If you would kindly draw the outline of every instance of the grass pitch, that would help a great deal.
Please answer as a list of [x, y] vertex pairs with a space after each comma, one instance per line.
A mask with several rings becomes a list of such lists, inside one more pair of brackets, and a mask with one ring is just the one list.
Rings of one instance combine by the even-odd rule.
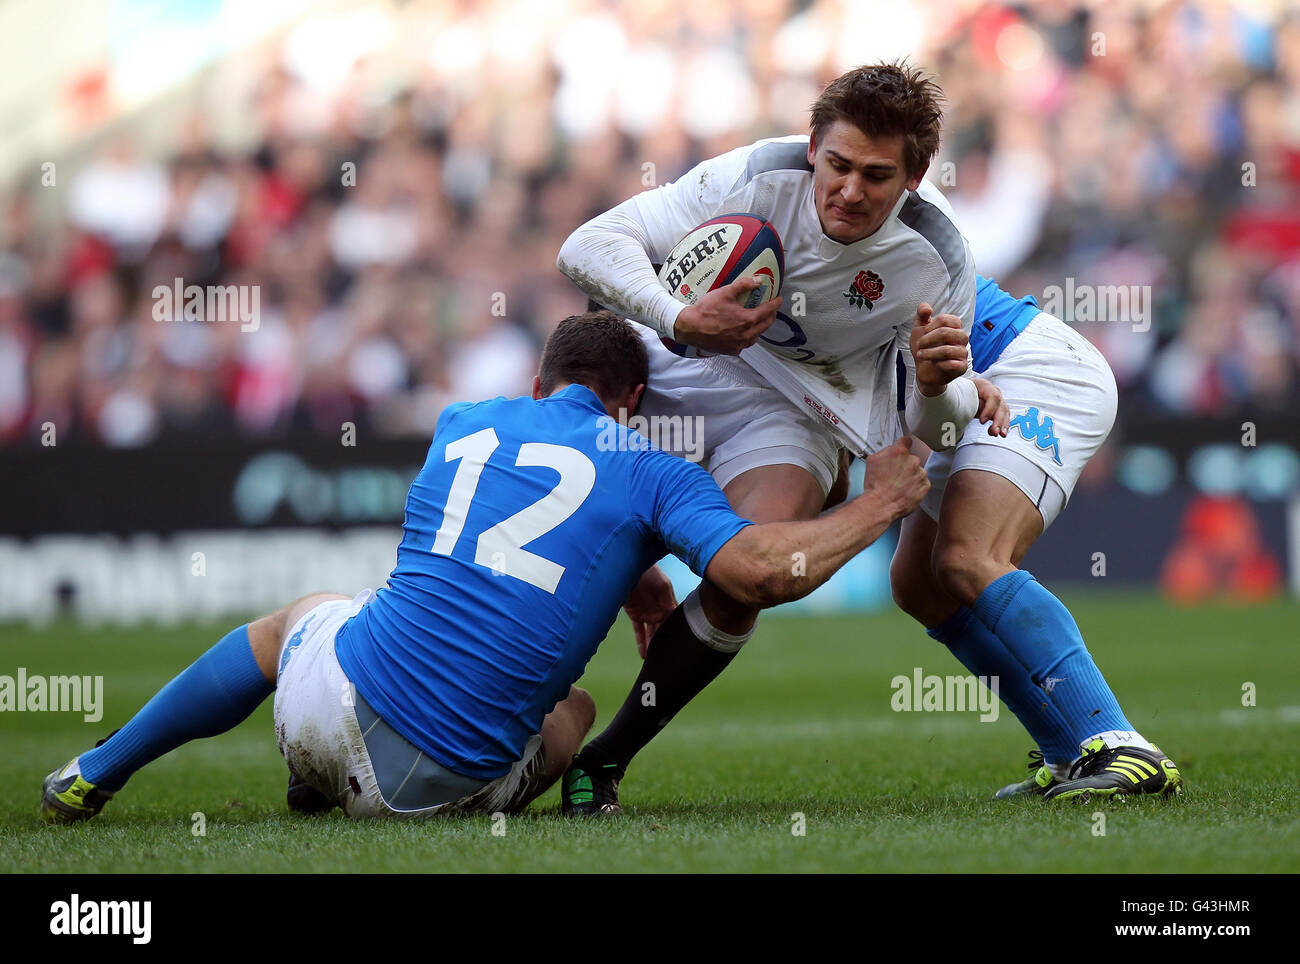
[[[231, 627], [91, 631], [64, 624], [45, 631], [0, 627], [0, 673], [104, 675], [104, 718], [87, 724], [78, 713], [0, 712], [0, 872], [698, 872], [1295, 872], [1300, 866], [1300, 829], [1292, 760], [1300, 732], [1299, 608], [1294, 603], [1181, 609], [1144, 597], [1067, 597], [1093, 652], [1135, 725], [1176, 759], [1189, 786], [1179, 801], [1136, 800], [1086, 806], [991, 800], [994, 788], [1023, 776], [1028, 737], [1005, 709], [996, 722], [980, 723], [977, 713], [892, 711], [893, 676], [965, 673], [949, 653], [894, 610], [861, 617], [764, 617], [754, 643], [635, 762], [621, 791], [628, 816], [616, 821], [574, 822], [560, 818], [555, 788], [521, 815], [495, 824], [487, 815], [419, 823], [353, 823], [337, 812], [316, 818], [291, 817], [284, 806], [285, 768], [274, 744], [269, 700], [247, 722], [221, 737], [188, 745], [139, 772], [97, 819], [75, 827], [44, 827], [36, 816], [42, 776], [122, 723], [155, 691]], [[617, 709], [638, 667], [629, 628], [620, 620], [582, 682], [596, 696], [602, 727]], [[1256, 686], [1255, 706], [1242, 705], [1246, 683]]]

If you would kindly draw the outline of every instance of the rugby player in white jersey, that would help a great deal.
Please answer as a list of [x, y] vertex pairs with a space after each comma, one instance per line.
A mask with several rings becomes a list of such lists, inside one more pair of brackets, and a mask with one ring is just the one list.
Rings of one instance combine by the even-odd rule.
[[[560, 250], [557, 265], [595, 301], [642, 324], [652, 370], [641, 413], [647, 416], [702, 416], [702, 461], [738, 513], [757, 522], [804, 520], [818, 515], [835, 480], [845, 447], [859, 455], [883, 448], [908, 431], [932, 448], [943, 448], [942, 427], [993, 419], [1002, 404], [996, 390], [969, 377], [968, 339], [975, 299], [974, 261], [941, 193], [922, 180], [939, 142], [942, 116], [939, 87], [913, 67], [891, 64], [857, 68], [832, 81], [812, 107], [811, 135], [764, 140], [703, 162], [675, 182], [633, 197], [575, 230]], [[640, 583], [628, 611], [637, 622], [656, 628], [640, 675], [612, 724], [577, 756], [564, 781], [563, 809], [572, 814], [618, 813], [617, 787], [629, 761], [682, 707], [723, 669], [752, 634], [758, 610], [731, 600], [707, 580], [678, 607], [655, 569]], [[737, 211], [762, 216], [774, 225], [786, 249], [782, 298], [749, 310], [739, 304], [755, 283], [743, 278], [685, 307], [660, 284], [654, 267], [686, 233], [708, 218]], [[714, 354], [711, 358], [681, 358], [661, 345], [661, 335]], [[646, 683], [653, 683], [653, 706], [643, 705]], [[839, 424], [831, 426], [818, 412], [832, 412]], [[899, 424], [900, 401], [905, 402], [905, 426]]]

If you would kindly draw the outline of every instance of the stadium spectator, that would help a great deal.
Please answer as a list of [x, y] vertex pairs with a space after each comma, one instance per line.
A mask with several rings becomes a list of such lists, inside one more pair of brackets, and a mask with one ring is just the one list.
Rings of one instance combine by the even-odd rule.
[[[123, 119], [95, 151], [72, 144], [56, 195], [23, 176], [0, 205], [0, 445], [39, 444], [41, 423], [56, 419], [62, 442], [136, 447], [199, 431], [268, 439], [302, 431], [332, 437], [348, 418], [390, 435], [426, 435], [449, 397], [524, 393], [550, 319], [583, 309], [585, 299], [552, 267], [560, 243], [571, 229], [630, 193], [676, 177], [702, 157], [801, 126], [821, 84], [853, 63], [906, 53], [935, 70], [950, 98], [942, 152], [930, 174], [950, 194], [982, 268], [1012, 292], [1036, 294], [1066, 284], [1151, 286], [1154, 317], [1148, 331], [1112, 321], [1079, 322], [1113, 367], [1123, 393], [1119, 419], [1146, 409], [1187, 415], [1295, 407], [1300, 389], [1300, 17], [1253, 5], [1205, 0], [1128, 5], [1060, 2], [879, 4], [866, 31], [856, 6], [829, 0], [723, 0], [698, 8], [560, 2], [532, 12], [503, 1], [450, 5], [430, 0], [402, 5], [389, 47], [329, 71], [303, 54], [301, 36], [237, 62], [262, 64], [252, 80], [221, 70], [168, 142]], [[259, 326], [155, 320], [154, 287], [181, 280], [202, 286], [258, 286]]]

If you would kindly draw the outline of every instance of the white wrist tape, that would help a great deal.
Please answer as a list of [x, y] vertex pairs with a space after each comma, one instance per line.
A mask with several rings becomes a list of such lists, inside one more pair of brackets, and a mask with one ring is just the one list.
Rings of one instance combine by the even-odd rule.
[[[906, 405], [905, 420], [908, 432], [934, 450], [942, 451], [954, 448], [966, 426], [978, 413], [979, 402], [978, 391], [972, 378], [963, 376], [948, 383], [943, 393], [933, 397], [923, 396], [915, 383]], [[945, 433], [945, 425], [954, 427]]]
[[644, 323], [662, 337], [666, 337], [675, 340], [675, 324], [677, 316], [687, 305], [678, 301], [668, 292], [661, 287], [647, 298], [647, 315]]
[[712, 626], [704, 612], [696, 588], [683, 602], [684, 615], [691, 632], [705, 645], [719, 652], [726, 653], [735, 653], [753, 636], [754, 627], [742, 635], [735, 635], [724, 632]]

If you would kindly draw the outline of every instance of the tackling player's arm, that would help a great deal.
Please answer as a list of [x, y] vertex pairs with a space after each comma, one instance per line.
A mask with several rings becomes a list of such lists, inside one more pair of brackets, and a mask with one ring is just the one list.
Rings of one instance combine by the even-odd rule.
[[716, 215], [744, 167], [746, 150], [741, 149], [701, 163], [676, 181], [632, 197], [579, 227], [564, 242], [557, 258], [557, 267], [596, 302], [682, 343], [717, 353], [734, 355], [753, 344], [774, 320], [781, 303], [778, 298], [750, 310], [741, 305], [756, 283], [747, 277], [704, 295], [691, 307], [676, 300], [659, 281], [652, 263], [663, 260], [675, 244], [694, 227]]
[[911, 438], [905, 438], [868, 458], [865, 493], [832, 512], [810, 521], [748, 525], [716, 551], [706, 570], [706, 577], [735, 600], [757, 607], [769, 607], [803, 597], [816, 589], [858, 553], [874, 542], [894, 521], [912, 512], [930, 488], [922, 463], [909, 452]]

